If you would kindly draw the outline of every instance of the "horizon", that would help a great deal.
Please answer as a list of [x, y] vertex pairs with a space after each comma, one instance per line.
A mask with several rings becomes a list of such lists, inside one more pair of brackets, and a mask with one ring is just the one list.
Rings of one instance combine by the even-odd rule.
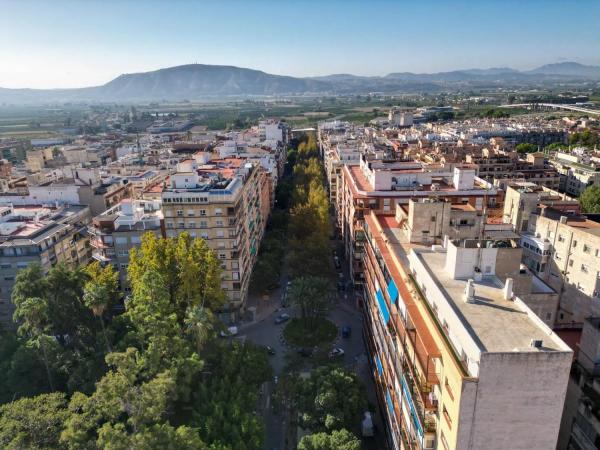
[[579, 3], [576, 11], [563, 1], [500, 2], [488, 0], [473, 5], [466, 1], [455, 1], [450, 5], [434, 1], [405, 5], [387, 0], [368, 2], [332, 0], [323, 5], [313, 0], [305, 0], [289, 4], [266, 0], [251, 4], [238, 1], [216, 2], [153, 1], [143, 4], [132, 1], [84, 2], [58, 1], [52, 2], [7, 0], [0, 21], [0, 38], [5, 44], [0, 51], [0, 88], [54, 89], [86, 87], [102, 85], [123, 74], [139, 73], [188, 64], [225, 65], [259, 70], [270, 74], [303, 77], [349, 74], [361, 76], [381, 76], [395, 72], [432, 73], [503, 67], [524, 71], [548, 64], [574, 62], [586, 65], [600, 65], [600, 57], [593, 49], [600, 47], [600, 36], [593, 28], [600, 18], [600, 4], [587, 0]]

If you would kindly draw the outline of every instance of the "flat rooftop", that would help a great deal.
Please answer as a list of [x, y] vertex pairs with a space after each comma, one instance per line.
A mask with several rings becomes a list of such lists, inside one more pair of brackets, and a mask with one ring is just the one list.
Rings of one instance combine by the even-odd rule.
[[[496, 276], [486, 277], [481, 281], [474, 283], [475, 291], [475, 303], [467, 303], [463, 300], [467, 280], [453, 280], [445, 271], [446, 253], [424, 251], [417, 252], [417, 256], [423, 264], [429, 275], [436, 283], [453, 309], [456, 313], [475, 342], [479, 342], [482, 352], [543, 351], [567, 351], [566, 345], [550, 330], [541, 326], [529, 316], [525, 310], [521, 309], [517, 303], [503, 299], [502, 284]], [[529, 345], [532, 339], [543, 339], [543, 347], [539, 350]]]

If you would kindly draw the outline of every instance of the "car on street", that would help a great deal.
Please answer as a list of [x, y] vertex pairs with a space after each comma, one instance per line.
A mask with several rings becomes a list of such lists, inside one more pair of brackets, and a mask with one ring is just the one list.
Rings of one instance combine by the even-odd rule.
[[276, 353], [274, 349], [270, 346], [266, 346], [267, 353], [270, 355], [275, 355]]
[[236, 336], [238, 333], [238, 328], [235, 326], [231, 326], [226, 329], [227, 330], [223, 330], [220, 332], [220, 336], [223, 337], [227, 337]]
[[332, 358], [343, 356], [345, 352], [344, 351], [343, 349], [339, 347], [334, 347], [329, 353], [329, 357]]
[[345, 338], [349, 338], [351, 335], [351, 327], [347, 325], [343, 327], [342, 328], [342, 337]]
[[310, 348], [303, 347], [303, 348], [298, 349], [298, 353], [302, 356], [304, 357], [308, 357], [312, 356], [313, 350]]
[[280, 324], [285, 322], [289, 320], [290, 319], [290, 315], [286, 313], [285, 313], [278, 315], [275, 319], [275, 324]]

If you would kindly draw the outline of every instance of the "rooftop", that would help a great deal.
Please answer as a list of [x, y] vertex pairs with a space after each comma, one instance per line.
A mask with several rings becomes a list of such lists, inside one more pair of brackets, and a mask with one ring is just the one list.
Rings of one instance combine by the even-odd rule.
[[[504, 300], [503, 295], [503, 286], [499, 279], [494, 276], [485, 276], [482, 281], [474, 281], [475, 293], [475, 303], [467, 303], [464, 299], [467, 280], [453, 279], [445, 271], [446, 253], [426, 251], [416, 252], [416, 256], [422, 263], [431, 278], [436, 284], [471, 336], [479, 345], [482, 352], [568, 351], [568, 347], [549, 329], [541, 325], [541, 321], [531, 317], [533, 313], [512, 300]], [[532, 347], [530, 343], [532, 339], [539, 339], [543, 341], [543, 346], [539, 349]]]

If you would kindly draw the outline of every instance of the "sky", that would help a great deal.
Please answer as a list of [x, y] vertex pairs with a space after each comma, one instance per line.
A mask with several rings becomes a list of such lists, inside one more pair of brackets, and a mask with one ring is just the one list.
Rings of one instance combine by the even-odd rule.
[[391, 72], [434, 72], [473, 68], [506, 67], [529, 69], [548, 63], [568, 61], [600, 65], [600, 0], [496, 0], [447, 1], [437, 0], [245, 0], [198, 1], [188, 0], [103, 0], [0, 0], [0, 88], [50, 88], [79, 87], [103, 84], [123, 73], [143, 72], [171, 66], [193, 63], [232, 65], [262, 70], [268, 73], [297, 76], [313, 76], [340, 73], [363, 75], [384, 75]]

